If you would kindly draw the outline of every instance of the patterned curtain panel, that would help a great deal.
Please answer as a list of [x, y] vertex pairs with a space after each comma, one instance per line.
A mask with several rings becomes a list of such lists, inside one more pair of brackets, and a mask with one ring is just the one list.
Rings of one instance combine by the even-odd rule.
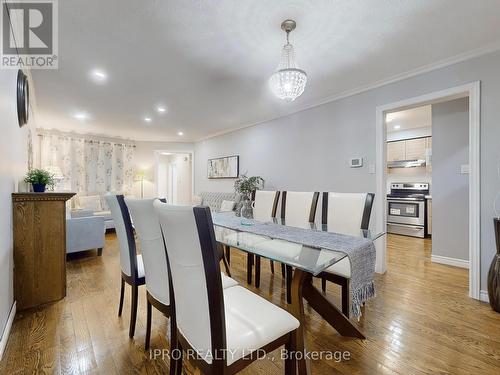
[[57, 184], [59, 189], [74, 191], [80, 193], [122, 192], [129, 195], [133, 190], [134, 167], [134, 145], [98, 140], [71, 135], [51, 134], [40, 134], [40, 163], [42, 168], [58, 166], [63, 174], [63, 180]]

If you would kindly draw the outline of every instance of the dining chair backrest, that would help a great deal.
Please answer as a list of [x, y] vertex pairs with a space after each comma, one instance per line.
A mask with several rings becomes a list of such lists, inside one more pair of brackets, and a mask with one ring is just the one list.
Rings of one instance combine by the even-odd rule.
[[282, 196], [281, 217], [285, 219], [286, 222], [291, 223], [297, 223], [314, 222], [315, 218], [319, 194], [319, 192], [305, 192], [283, 191]]
[[131, 277], [137, 278], [137, 263], [135, 239], [129, 213], [123, 195], [106, 195], [105, 199], [111, 212], [115, 226], [115, 230], [119, 244], [121, 269], [124, 274]]
[[322, 202], [322, 223], [327, 225], [328, 231], [352, 235], [359, 235], [361, 229], [368, 229], [369, 223], [374, 197], [374, 193], [348, 193], [324, 192]]
[[174, 206], [155, 201], [154, 206], [160, 221], [167, 251], [169, 269], [175, 298], [177, 322], [178, 329], [194, 349], [206, 354], [226, 348], [226, 341], [223, 294], [220, 269], [212, 220], [209, 207], [200, 206], [195, 207], [185, 206]]
[[280, 193], [279, 191], [266, 191], [258, 190], [254, 192], [253, 216], [255, 220], [266, 220], [276, 216], [277, 207], [279, 199]]
[[169, 292], [169, 285], [166, 253], [161, 230], [158, 218], [154, 210], [153, 203], [156, 199], [143, 199], [125, 198], [125, 202], [128, 208], [139, 240], [144, 267], [146, 287], [147, 291], [157, 300], [166, 305], [170, 305]]

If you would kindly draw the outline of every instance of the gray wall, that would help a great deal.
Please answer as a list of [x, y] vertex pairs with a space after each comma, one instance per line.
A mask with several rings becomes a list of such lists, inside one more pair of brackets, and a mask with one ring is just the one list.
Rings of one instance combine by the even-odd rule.
[[468, 132], [469, 118], [468, 97], [438, 104], [432, 106], [432, 132], [433, 136], [432, 149], [432, 210], [433, 216], [432, 223], [433, 227], [432, 238], [432, 254], [436, 255], [464, 260], [469, 260], [468, 245], [469, 238], [468, 231], [469, 175], [460, 173], [461, 165], [468, 164], [469, 150], [469, 136]]
[[12, 212], [11, 193], [15, 191], [18, 181], [21, 180], [27, 168], [27, 144], [28, 126], [19, 129], [17, 118], [16, 91], [17, 70], [0, 70], [0, 121], [2, 132], [0, 139], [0, 254], [0, 339], [2, 336], [7, 319], [13, 303], [13, 259]]
[[[493, 216], [493, 201], [500, 184], [497, 174], [497, 162], [499, 158], [500, 122], [500, 51], [390, 84], [288, 116], [197, 143], [195, 151], [195, 191], [232, 191], [233, 180], [207, 180], [206, 175], [207, 158], [228, 155], [239, 154], [241, 158], [241, 169], [252, 175], [262, 175], [267, 181], [267, 188], [303, 190], [376, 191], [375, 175], [369, 174], [367, 165], [375, 162], [375, 110], [377, 106], [480, 80], [482, 84], [481, 89], [481, 262], [481, 289], [486, 289], [486, 277], [488, 268], [494, 253], [494, 239], [491, 220]], [[367, 162], [362, 169], [350, 169], [347, 165], [348, 157], [363, 156]], [[377, 217], [372, 212], [372, 221]]]

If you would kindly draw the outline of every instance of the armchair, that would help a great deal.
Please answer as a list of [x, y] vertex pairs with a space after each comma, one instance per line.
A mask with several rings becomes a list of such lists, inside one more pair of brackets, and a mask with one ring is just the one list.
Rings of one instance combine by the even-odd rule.
[[73, 253], [93, 249], [97, 249], [98, 255], [101, 256], [104, 245], [105, 230], [104, 217], [90, 216], [86, 217], [78, 217], [66, 219], [66, 253]]

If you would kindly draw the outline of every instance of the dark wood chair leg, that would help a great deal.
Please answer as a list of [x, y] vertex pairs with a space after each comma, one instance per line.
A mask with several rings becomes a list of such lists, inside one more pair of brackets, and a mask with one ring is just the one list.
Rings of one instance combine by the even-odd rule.
[[285, 279], [286, 275], [285, 266], [282, 262], [281, 265], [281, 270], [283, 279]]
[[342, 304], [342, 313], [347, 317], [349, 317], [349, 312], [350, 314], [349, 307], [349, 293], [350, 295], [349, 280], [345, 279], [341, 286]]
[[121, 316], [122, 314], [123, 307], [124, 293], [125, 281], [122, 277], [121, 281], [121, 285], [120, 298], [119, 307], [118, 316]]
[[260, 286], [260, 282], [261, 264], [261, 257], [259, 256], [255, 256], [255, 284], [256, 288], [259, 288]]
[[103, 248], [98, 248], [97, 250], [97, 254], [98, 256], [102, 256]]
[[324, 278], [322, 278], [321, 281], [322, 287], [322, 291], [325, 292], [326, 292], [326, 281], [328, 281]]
[[270, 261], [270, 265], [271, 273], [274, 274], [274, 263], [271, 259]]
[[148, 350], [150, 346], [151, 329], [152, 311], [152, 306], [149, 300], [147, 300], [147, 318], [146, 329], [145, 346], [145, 350]]
[[253, 254], [247, 253], [247, 283], [250, 284], [252, 283], [252, 272], [254, 260], [254, 258]]
[[226, 259], [226, 257], [223, 258], [223, 263], [227, 274], [230, 278], [231, 276], [231, 274], [229, 265]]
[[230, 246], [225, 246], [225, 251], [226, 259], [229, 266], [230, 264]]
[[292, 267], [287, 265], [286, 268], [286, 293], [287, 303], [290, 304], [291, 304], [291, 286], [293, 275], [293, 271]]
[[183, 349], [181, 345], [179, 343], [177, 347], [177, 348], [179, 351], [179, 357], [176, 362], [176, 375], [182, 375], [183, 359]]
[[289, 339], [285, 346], [286, 357], [285, 358], [285, 375], [296, 375], [297, 368], [296, 363], [296, 358], [295, 354], [296, 350], [295, 338], [296, 332], [294, 331], [289, 334]]
[[137, 314], [138, 291], [138, 286], [136, 285], [132, 285], [131, 302], [131, 313], [130, 320], [129, 337], [132, 338], [134, 337]]

